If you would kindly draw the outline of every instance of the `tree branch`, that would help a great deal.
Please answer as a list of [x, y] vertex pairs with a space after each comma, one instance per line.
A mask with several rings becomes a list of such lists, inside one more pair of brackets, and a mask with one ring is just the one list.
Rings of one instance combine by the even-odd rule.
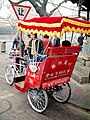
[[[32, 4], [36, 11], [40, 16], [45, 16], [43, 15], [48, 16], [47, 12], [46, 11], [46, 7], [48, 0], [43, 0], [43, 4], [42, 2], [39, 1], [41, 0], [30, 0], [28, 1]], [[38, 6], [37, 2], [39, 2], [41, 6]]]
[[40, 0], [36, 0], [36, 2], [37, 2], [41, 5], [42, 4]]
[[41, 10], [44, 16], [48, 16], [48, 14], [46, 10], [46, 5], [47, 7], [48, 0], [43, 0], [42, 6]]
[[12, 4], [19, 4], [25, 1], [29, 1], [27, 0], [22, 0], [18, 2], [12, 2], [12, 0], [7, 0]]
[[43, 4], [46, 6], [48, 2], [48, 0], [43, 0]]
[[40, 2], [39, 0], [29, 0], [29, 1], [33, 6], [37, 13], [41, 16], [42, 12], [41, 14], [41, 7], [37, 5], [39, 4], [35, 3], [39, 1]]
[[[50, 0], [51, 4], [55, 7], [58, 5], [56, 4], [55, 4]], [[59, 14], [62, 15], [60, 11], [59, 12], [59, 8], [58, 10]]]
[[55, 10], [56, 10], [64, 3], [70, 0], [64, 0], [60, 3], [58, 3], [60, 4], [56, 6], [58, 7], [55, 7], [51, 12], [50, 10], [49, 16], [51, 16]]

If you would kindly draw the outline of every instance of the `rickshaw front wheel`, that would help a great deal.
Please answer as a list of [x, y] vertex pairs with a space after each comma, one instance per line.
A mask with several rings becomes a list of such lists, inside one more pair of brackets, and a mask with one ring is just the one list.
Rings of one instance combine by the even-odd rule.
[[27, 97], [29, 102], [31, 106], [36, 112], [41, 113], [46, 110], [48, 103], [48, 97], [46, 91], [41, 89], [29, 89], [27, 92]]
[[59, 85], [59, 89], [57, 89], [54, 91], [53, 91], [52, 95], [55, 100], [59, 102], [64, 103], [68, 101], [70, 99], [71, 95], [71, 88], [69, 83], [66, 83], [62, 84], [60, 87]]
[[7, 65], [9, 66], [6, 66], [5, 73], [5, 77], [7, 82], [11, 87], [13, 85], [14, 81], [14, 70], [12, 66], [11, 65]]

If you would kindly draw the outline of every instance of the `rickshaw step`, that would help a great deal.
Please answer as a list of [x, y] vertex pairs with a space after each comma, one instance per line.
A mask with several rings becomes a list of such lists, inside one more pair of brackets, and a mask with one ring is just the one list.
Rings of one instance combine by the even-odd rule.
[[16, 83], [20, 82], [25, 81], [25, 75], [21, 75], [23, 76], [18, 76], [14, 78], [15, 83]]
[[19, 82], [14, 84], [15, 86], [15, 88], [24, 93], [26, 91], [23, 90], [25, 81], [21, 81], [23, 82]]
[[25, 81], [21, 81], [23, 82], [19, 82], [16, 84], [22, 88], [24, 87], [24, 85]]

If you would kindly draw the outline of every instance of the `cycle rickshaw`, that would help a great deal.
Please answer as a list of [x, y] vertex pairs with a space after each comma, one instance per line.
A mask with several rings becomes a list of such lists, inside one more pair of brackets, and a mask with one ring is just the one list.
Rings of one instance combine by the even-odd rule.
[[[40, 62], [32, 62], [27, 66], [26, 71], [26, 75], [17, 77], [14, 77], [14, 73], [9, 75], [13, 75], [14, 84], [15, 88], [22, 92], [23, 93], [27, 92], [27, 98], [32, 108], [36, 111], [40, 113], [46, 110], [48, 103], [48, 97], [47, 92], [50, 92], [51, 94], [54, 98], [56, 100], [59, 102], [63, 103], [67, 102], [70, 98], [71, 94], [70, 79], [71, 76], [77, 59], [80, 49], [80, 47], [78, 46], [60, 46], [58, 47], [48, 47], [47, 50], [47, 56], [44, 61]], [[40, 17], [38, 18], [33, 18], [29, 20], [19, 21], [18, 22], [18, 30], [20, 31], [27, 32], [31, 33], [31, 32], [44, 35], [45, 34], [49, 34], [47, 35], [52, 36], [56, 35], [62, 37], [64, 32], [74, 32], [86, 34], [89, 34], [90, 30], [90, 24], [88, 21], [80, 20], [75, 18], [63, 17]], [[6, 75], [8, 78], [7, 72]]]

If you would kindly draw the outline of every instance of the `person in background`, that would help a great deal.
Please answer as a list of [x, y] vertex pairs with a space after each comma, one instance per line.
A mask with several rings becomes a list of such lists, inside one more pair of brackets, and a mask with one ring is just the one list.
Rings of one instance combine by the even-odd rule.
[[28, 64], [29, 64], [32, 59], [34, 58], [35, 62], [37, 59], [38, 54], [40, 54], [43, 49], [44, 51], [43, 43], [41, 39], [40, 41], [37, 37], [37, 33], [34, 34], [31, 34], [31, 40], [29, 42], [28, 48], [29, 58], [31, 59]]
[[12, 48], [13, 50], [15, 48], [16, 49], [18, 45], [18, 43], [20, 39], [20, 35], [19, 34], [14, 38]]
[[62, 46], [65, 46], [63, 47], [67, 46], [71, 46], [71, 42], [67, 40], [63, 41], [62, 42]]
[[19, 39], [18, 43], [17, 48], [16, 50], [20, 51], [21, 48], [21, 56], [25, 55], [24, 54], [25, 45], [23, 39], [21, 39], [21, 43]]
[[58, 38], [55, 34], [54, 39], [54, 45], [53, 43], [54, 47], [56, 46], [60, 46], [60, 38]]
[[25, 43], [25, 50], [24, 51], [25, 55], [28, 55], [28, 50], [29, 42], [31, 39], [30, 34], [27, 34], [27, 37]]
[[50, 40], [48, 35], [46, 34], [45, 34], [43, 39], [42, 39], [44, 47], [44, 50], [47, 54], [47, 49], [48, 47], [52, 47], [52, 43], [51, 40]]
[[78, 42], [81, 48], [82, 51], [82, 48], [84, 37], [82, 33], [78, 38]]
[[20, 70], [20, 64], [19, 66], [21, 57], [23, 57], [24, 53], [24, 49], [25, 45], [24, 46], [24, 41], [22, 40], [20, 44], [20, 40], [19, 38], [17, 46], [15, 50], [15, 61], [17, 69]]

